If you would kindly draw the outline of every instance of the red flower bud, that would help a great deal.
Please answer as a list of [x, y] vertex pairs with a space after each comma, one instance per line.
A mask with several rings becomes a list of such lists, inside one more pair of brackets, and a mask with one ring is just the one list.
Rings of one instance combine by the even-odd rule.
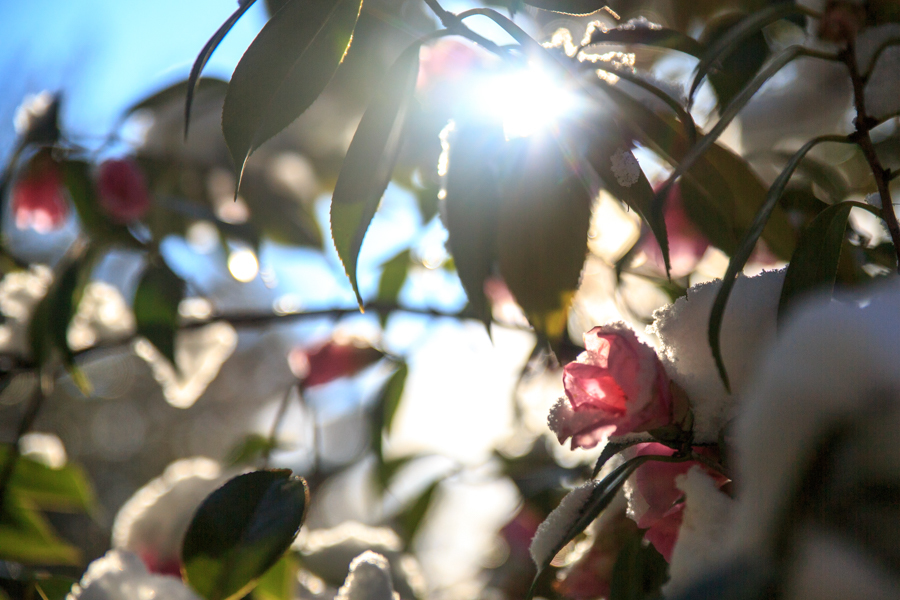
[[12, 191], [12, 209], [17, 228], [24, 229], [30, 227], [40, 233], [46, 233], [61, 228], [68, 216], [69, 206], [63, 191], [63, 178], [59, 164], [53, 159], [48, 150], [42, 150], [32, 158], [24, 173], [15, 184]]
[[135, 162], [129, 159], [104, 161], [100, 166], [97, 179], [97, 188], [99, 193], [100, 205], [113, 221], [124, 224], [141, 219], [149, 209], [151, 201], [150, 196], [143, 173]]

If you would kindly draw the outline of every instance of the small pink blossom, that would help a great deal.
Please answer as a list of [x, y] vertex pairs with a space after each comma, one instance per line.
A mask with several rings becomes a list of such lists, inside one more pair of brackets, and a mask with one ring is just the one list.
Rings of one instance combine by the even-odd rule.
[[31, 227], [39, 233], [48, 233], [62, 227], [68, 216], [69, 206], [63, 191], [63, 178], [59, 164], [53, 159], [48, 151], [41, 151], [31, 160], [24, 173], [15, 184], [12, 191], [12, 209], [17, 229], [24, 229]]
[[97, 188], [99, 193], [100, 205], [113, 221], [123, 224], [129, 223], [141, 219], [149, 210], [151, 203], [151, 199], [143, 173], [139, 167], [133, 160], [127, 159], [107, 160], [100, 165], [97, 180]]
[[671, 424], [673, 401], [666, 372], [654, 349], [638, 340], [633, 330], [622, 322], [594, 328], [584, 335], [586, 350], [576, 361], [566, 365], [563, 376], [566, 398], [561, 398], [550, 412], [549, 424], [561, 443], [571, 437], [572, 448], [592, 448], [608, 436], [648, 431]]
[[[714, 478], [719, 487], [727, 483], [728, 479], [695, 461], [673, 463], [654, 461], [650, 461], [640, 466], [635, 472], [631, 508], [638, 527], [647, 530], [644, 536], [669, 562], [681, 527], [684, 511], [683, 492], [677, 488], [675, 479], [679, 476], [685, 474], [694, 466], [699, 465]], [[635, 456], [653, 455], [670, 456], [674, 454], [674, 450], [657, 442], [635, 445]], [[703, 447], [694, 450], [707, 455], [716, 453]]]
[[[709, 241], [689, 218], [685, 209], [681, 194], [680, 186], [676, 183], [670, 190], [666, 199], [664, 216], [667, 232], [670, 261], [670, 276], [677, 278], [686, 276], [694, 270], [710, 245]], [[638, 247], [661, 274], [666, 272], [661, 247], [645, 225]]]

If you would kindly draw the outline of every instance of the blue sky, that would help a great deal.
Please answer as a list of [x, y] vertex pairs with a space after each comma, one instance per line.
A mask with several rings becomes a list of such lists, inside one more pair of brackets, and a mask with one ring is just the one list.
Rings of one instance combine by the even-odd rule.
[[[196, 55], [208, 38], [238, 5], [233, 0], [30, 0], [26, 2], [0, 0], [0, 74], [4, 83], [0, 103], [0, 156], [6, 157], [13, 142], [13, 116], [24, 95], [47, 90], [64, 92], [63, 123], [85, 145], [107, 133], [125, 108], [155, 91], [186, 77]], [[263, 3], [259, 2], [238, 23], [210, 61], [205, 74], [228, 78], [239, 58], [264, 23], [266, 18]]]

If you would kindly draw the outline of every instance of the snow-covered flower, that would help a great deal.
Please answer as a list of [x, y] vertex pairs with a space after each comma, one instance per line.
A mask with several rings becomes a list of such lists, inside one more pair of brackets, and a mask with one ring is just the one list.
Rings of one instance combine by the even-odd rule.
[[334, 600], [399, 600], [399, 596], [394, 590], [391, 575], [390, 563], [383, 555], [370, 551], [366, 551], [351, 561], [346, 579]]
[[564, 381], [566, 397], [559, 400], [550, 412], [549, 425], [562, 443], [571, 436], [571, 447], [591, 448], [607, 437], [651, 430], [670, 424], [672, 419], [672, 397], [666, 372], [654, 349], [640, 341], [628, 326], [621, 322], [594, 328], [584, 335], [586, 351], [564, 369]]
[[151, 199], [144, 175], [139, 166], [132, 159], [121, 159], [117, 160], [107, 160], [100, 165], [97, 176], [97, 187], [100, 205], [113, 221], [120, 223], [128, 223], [141, 219], [149, 210], [151, 203]]
[[730, 295], [721, 329], [721, 352], [730, 380], [732, 393], [727, 392], [721, 380], [710, 349], [707, 334], [712, 305], [721, 285], [719, 280], [692, 286], [684, 297], [654, 312], [654, 322], [647, 330], [657, 335], [661, 343], [660, 354], [667, 374], [687, 395], [693, 415], [694, 441], [701, 443], [716, 443], [725, 427], [737, 414], [738, 402], [750, 382], [767, 348], [775, 339], [778, 304], [785, 270], [765, 272], [755, 277], [739, 276]]
[[129, 600], [159, 598], [169, 600], [202, 600], [177, 577], [150, 573], [136, 555], [124, 550], [111, 550], [102, 557], [92, 562], [79, 583], [73, 585], [71, 592], [67, 595], [66, 600]]
[[[647, 530], [644, 536], [667, 560], [671, 561], [673, 551], [681, 529], [685, 511], [684, 494], [677, 484], [677, 479], [701, 463], [694, 461], [673, 463], [650, 460], [637, 468], [626, 490], [629, 498], [629, 513], [635, 520], [639, 528]], [[672, 456], [675, 451], [661, 444], [655, 443], [635, 445], [635, 456], [655, 455], [662, 456]], [[720, 474], [707, 470], [718, 488], [729, 480]], [[698, 452], [710, 453], [705, 449], [697, 449]]]

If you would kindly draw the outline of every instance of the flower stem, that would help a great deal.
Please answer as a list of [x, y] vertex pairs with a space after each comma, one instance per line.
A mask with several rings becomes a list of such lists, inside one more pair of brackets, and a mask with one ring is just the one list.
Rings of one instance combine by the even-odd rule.
[[856, 132], [853, 136], [867, 161], [874, 176], [876, 187], [881, 199], [881, 215], [887, 226], [898, 258], [897, 268], [900, 273], [900, 227], [891, 197], [888, 183], [891, 178], [890, 172], [884, 169], [877, 155], [870, 134], [871, 129], [879, 123], [868, 114], [866, 109], [864, 89], [866, 79], [859, 71], [855, 43], [851, 39], [842, 55], [843, 61], [848, 68], [853, 88], [855, 106], [857, 114], [855, 121]]

